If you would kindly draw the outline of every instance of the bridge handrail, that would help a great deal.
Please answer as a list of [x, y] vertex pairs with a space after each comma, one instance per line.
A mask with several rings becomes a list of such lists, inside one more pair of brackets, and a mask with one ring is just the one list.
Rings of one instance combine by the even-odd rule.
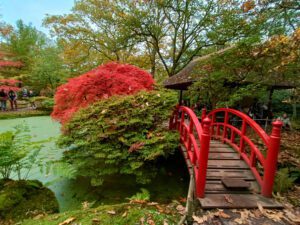
[[270, 139], [267, 133], [261, 128], [259, 124], [258, 124], [251, 118], [247, 115], [237, 110], [228, 108], [218, 108], [220, 109], [216, 109], [210, 112], [207, 116], [210, 117], [214, 114], [215, 114], [219, 112], [229, 112], [241, 118], [243, 120], [241, 121], [246, 121], [249, 126], [259, 135], [266, 145], [267, 145], [270, 140], [268, 139]]
[[[280, 141], [280, 133], [282, 122], [278, 121], [273, 122], [273, 127], [272, 132], [270, 136], [253, 120], [245, 114], [239, 111], [234, 109], [224, 108], [220, 108], [211, 111], [207, 116], [212, 120], [211, 128], [212, 136], [216, 137], [229, 144], [239, 152], [240, 152], [241, 156], [250, 167], [257, 180], [261, 187], [262, 196], [271, 197], [274, 181], [276, 170]], [[267, 153], [265, 158], [262, 153], [251, 139], [246, 134], [247, 125], [259, 136], [264, 143], [267, 148]], [[234, 115], [238, 117], [242, 120], [242, 125], [241, 130], [230, 124], [229, 117], [229, 113]], [[264, 173], [262, 177], [256, 167], [256, 159], [259, 160], [264, 170]], [[216, 114], [221, 112], [225, 113], [223, 122], [216, 122]], [[249, 145], [251, 151], [250, 153], [250, 157], [244, 152], [245, 142]], [[221, 136], [218, 129], [216, 136], [214, 133], [214, 129], [215, 125], [219, 130], [222, 125], [223, 127], [223, 132]], [[238, 146], [234, 141], [235, 134], [240, 135], [240, 142]], [[227, 137], [227, 128], [229, 128], [231, 132], [231, 137], [229, 140]], [[206, 116], [206, 110], [203, 110], [202, 118]]]
[[[187, 107], [183, 106], [177, 106], [172, 115], [170, 121], [169, 125], [170, 129], [175, 129], [179, 131], [180, 135], [180, 141], [184, 146], [186, 150], [187, 156], [192, 164], [194, 169], [196, 192], [196, 196], [202, 198], [204, 197], [205, 186], [206, 182], [206, 176], [208, 157], [210, 138], [209, 130], [210, 122], [209, 118], [204, 119], [202, 126], [199, 121], [193, 110]], [[195, 138], [194, 132], [194, 128], [196, 133], [196, 137]], [[198, 145], [196, 138], [200, 141]]]

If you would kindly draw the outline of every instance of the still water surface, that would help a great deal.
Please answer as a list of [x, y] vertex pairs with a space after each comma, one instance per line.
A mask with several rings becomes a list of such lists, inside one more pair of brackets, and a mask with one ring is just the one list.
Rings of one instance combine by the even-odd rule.
[[[122, 177], [112, 177], [108, 180], [100, 188], [92, 188], [89, 184], [88, 179], [81, 178], [73, 180], [62, 178], [57, 174], [45, 170], [45, 167], [34, 167], [30, 173], [28, 179], [36, 179], [40, 181], [54, 192], [58, 200], [60, 207], [60, 211], [67, 211], [81, 208], [84, 201], [93, 202], [96, 204], [111, 204], [129, 201], [125, 199], [135, 194], [142, 186], [150, 191], [152, 201], [167, 202], [180, 197], [185, 197], [187, 192], [188, 176], [183, 160], [180, 155], [176, 155], [172, 160], [166, 163], [166, 167], [162, 169], [161, 173], [151, 184], [144, 186], [136, 184], [133, 178], [121, 176]], [[41, 116], [37, 117], [33, 117], [14, 119], [0, 120], [0, 132], [14, 129], [12, 128], [21, 123], [27, 123], [30, 129], [32, 140], [42, 140], [51, 138], [50, 142], [45, 143], [39, 155], [45, 165], [50, 162], [61, 158], [63, 150], [57, 147], [55, 143], [60, 134], [60, 124], [54, 121], [48, 116]]]

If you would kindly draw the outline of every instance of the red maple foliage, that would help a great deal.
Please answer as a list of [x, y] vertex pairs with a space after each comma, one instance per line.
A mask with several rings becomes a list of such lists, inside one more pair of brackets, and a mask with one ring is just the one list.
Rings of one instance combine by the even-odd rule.
[[0, 79], [0, 84], [6, 85], [15, 86], [21, 83], [23, 83], [19, 80], [13, 79]]
[[13, 79], [0, 79], [0, 90], [2, 90], [2, 89], [7, 92], [7, 91], [12, 90], [17, 92], [21, 90], [18, 86], [18, 85], [22, 83], [21, 81]]
[[4, 85], [0, 85], [0, 90], [5, 90], [3, 91], [7, 92], [10, 90], [14, 90], [12, 91], [18, 92], [22, 89], [21, 88], [12, 86]]
[[127, 64], [120, 64], [112, 62], [103, 65], [80, 76], [69, 80], [68, 83], [59, 86], [55, 95], [55, 104], [54, 109], [51, 115], [52, 117], [62, 123], [66, 122], [71, 118], [73, 114], [81, 108], [85, 107], [100, 99], [105, 99], [113, 95], [127, 95], [135, 93], [141, 90], [151, 90], [154, 83], [153, 79], [149, 73], [135, 66]]
[[21, 68], [23, 65], [23, 63], [19, 61], [0, 61], [0, 67], [10, 67]]

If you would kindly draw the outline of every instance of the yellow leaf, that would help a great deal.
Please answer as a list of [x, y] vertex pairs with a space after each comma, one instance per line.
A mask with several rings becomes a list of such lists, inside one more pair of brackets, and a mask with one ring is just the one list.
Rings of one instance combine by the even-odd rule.
[[72, 218], [69, 218], [63, 222], [61, 223], [58, 224], [60, 225], [67, 225], [71, 223], [77, 219], [74, 217], [70, 217]]

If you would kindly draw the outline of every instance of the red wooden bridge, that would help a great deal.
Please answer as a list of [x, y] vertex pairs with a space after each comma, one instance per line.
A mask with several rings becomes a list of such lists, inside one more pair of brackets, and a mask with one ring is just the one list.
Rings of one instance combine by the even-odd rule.
[[272, 123], [273, 127], [269, 136], [258, 124], [245, 114], [237, 110], [225, 108], [216, 109], [207, 114], [205, 109], [202, 110], [202, 115], [200, 121], [191, 108], [183, 106], [178, 106], [172, 115], [169, 125], [171, 129], [175, 129], [179, 131], [180, 135], [180, 147], [184, 155], [190, 173], [193, 177], [195, 185], [195, 195], [199, 200], [202, 208], [256, 208], [259, 204], [267, 208], [276, 208], [281, 206], [271, 198], [276, 171], [277, 161], [280, 143], [280, 134], [282, 123], [281, 121], [276, 121]]

